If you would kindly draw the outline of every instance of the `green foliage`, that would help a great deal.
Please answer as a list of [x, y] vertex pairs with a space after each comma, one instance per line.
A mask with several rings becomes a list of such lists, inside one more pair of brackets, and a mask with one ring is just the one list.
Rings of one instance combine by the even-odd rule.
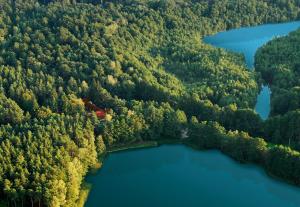
[[266, 160], [266, 165], [268, 170], [274, 175], [280, 177], [284, 179], [289, 180], [295, 184], [299, 185], [300, 181], [299, 173], [300, 161], [300, 156], [299, 152], [294, 151], [287, 147], [281, 146], [277, 146], [272, 148], [268, 151], [268, 154]]
[[95, 144], [93, 129], [90, 121], [81, 116], [77, 115], [73, 117], [61, 115], [55, 115], [43, 120], [34, 120], [18, 127], [13, 128], [7, 124], [0, 127], [1, 140], [0, 155], [1, 166], [0, 176], [4, 183], [4, 195], [10, 198], [10, 202], [15, 203], [31, 202], [44, 203], [48, 206], [73, 206], [79, 196], [80, 185], [89, 167], [96, 163], [97, 154]]
[[300, 110], [294, 110], [296, 111], [291, 111], [281, 116], [280, 115], [272, 117], [265, 124], [264, 131], [268, 141], [270, 141], [274, 143], [277, 143], [287, 145], [294, 148], [298, 150], [300, 149], [300, 131], [299, 127], [300, 119]]
[[299, 90], [300, 82], [299, 83], [300, 71], [299, 69], [300, 65], [300, 52], [299, 48], [300, 40], [300, 30], [291, 33], [285, 37], [278, 38], [270, 42], [259, 50], [256, 55], [256, 70], [262, 74], [262, 78], [268, 83], [271, 84], [272, 92], [272, 115], [282, 114], [286, 113], [286, 112], [300, 108]]
[[16, 102], [11, 99], [7, 98], [5, 95], [0, 93], [0, 124], [9, 124], [7, 123], [16, 124], [21, 123], [24, 119], [24, 111], [20, 108]]
[[140, 117], [136, 115], [132, 112], [128, 111], [127, 115], [122, 115], [113, 119], [112, 121], [104, 124], [103, 127], [102, 131], [103, 135], [103, 139], [106, 145], [111, 146], [118, 143], [127, 143], [141, 141], [142, 139], [143, 132], [147, 129], [147, 126], [144, 120]]
[[199, 123], [193, 123], [190, 127], [192, 138], [191, 143], [200, 148], [213, 149], [219, 149], [224, 153], [241, 162], [250, 162], [259, 164], [264, 167], [267, 172], [271, 174], [284, 179], [292, 183], [299, 185], [300, 183], [300, 176], [299, 172], [300, 168], [300, 153], [291, 149], [291, 148], [280, 145], [268, 145], [264, 139], [250, 137], [246, 132], [231, 131], [227, 131], [217, 123], [213, 122], [203, 122]]
[[264, 128], [264, 135], [268, 141], [275, 143], [287, 145], [295, 149], [299, 150], [300, 148], [299, 126], [300, 122], [299, 116], [300, 102], [300, 81], [299, 83], [300, 75], [300, 52], [299, 48], [300, 40], [300, 30], [290, 33], [288, 36], [275, 39], [260, 49], [256, 56], [256, 68], [261, 74], [263, 79], [270, 84], [272, 90], [271, 103], [271, 112], [273, 116], [268, 120], [266, 122]]
[[[179, 139], [184, 131], [200, 146], [207, 148], [220, 148], [238, 160], [258, 162], [266, 150], [264, 140], [251, 138], [248, 134], [240, 132], [229, 132], [225, 130], [237, 130], [246, 131], [253, 135], [259, 135], [262, 121], [252, 109], [258, 92], [255, 73], [247, 70], [241, 56], [203, 44], [202, 36], [227, 29], [270, 22], [279, 22], [296, 19], [299, 15], [299, 4], [295, 1], [242, 0], [238, 1], [224, 0], [206, 1], [182, 0], [155, 1], [135, 0], [118, 1], [94, 0], [34, 0], [28, 1], [14, 0], [10, 1], [0, 0], [0, 199], [8, 201], [8, 206], [26, 206], [75, 207], [80, 199], [79, 195], [83, 179], [89, 168], [97, 164], [97, 159], [111, 147], [143, 141], [167, 138]], [[98, 119], [95, 113], [85, 107], [83, 98], [92, 101], [98, 108], [107, 109], [105, 119]], [[193, 125], [187, 124], [191, 118]], [[276, 167], [269, 168], [275, 171]]]

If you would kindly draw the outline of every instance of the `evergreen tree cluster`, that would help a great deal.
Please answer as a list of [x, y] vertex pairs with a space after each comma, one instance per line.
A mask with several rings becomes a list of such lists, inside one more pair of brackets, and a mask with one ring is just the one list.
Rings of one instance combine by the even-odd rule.
[[[299, 154], [286, 147], [269, 145], [264, 140], [250, 136], [263, 136], [263, 122], [253, 110], [259, 90], [259, 77], [254, 71], [248, 71], [241, 55], [233, 53], [207, 45], [201, 40], [204, 36], [228, 29], [271, 22], [283, 22], [300, 18], [300, 0], [243, 0], [239, 1], [225, 0], [121, 0], [0, 0], [0, 199], [4, 202], [3, 206], [26, 206], [73, 207], [78, 206], [84, 178], [89, 169], [99, 164], [99, 158], [109, 149], [116, 146], [152, 140], [179, 139], [183, 131], [188, 131], [189, 141], [198, 146], [208, 148], [218, 148], [238, 160], [261, 163], [273, 174], [299, 184], [298, 172]], [[95, 113], [87, 108], [84, 100], [89, 100], [98, 107], [106, 110], [107, 114], [105, 119], [99, 119]]]
[[300, 115], [300, 52], [299, 48], [300, 42], [300, 29], [285, 37], [277, 38], [270, 42], [259, 50], [256, 56], [256, 67], [258, 72], [260, 72], [264, 81], [270, 85], [272, 90], [271, 103], [271, 111], [272, 117], [265, 123], [264, 130], [264, 134], [268, 141], [286, 145], [298, 150], [300, 149], [300, 135], [299, 131]]

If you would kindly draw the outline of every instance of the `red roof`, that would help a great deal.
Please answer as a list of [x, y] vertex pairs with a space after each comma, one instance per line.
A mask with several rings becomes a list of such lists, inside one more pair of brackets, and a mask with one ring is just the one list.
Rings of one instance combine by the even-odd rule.
[[85, 106], [87, 109], [95, 112], [97, 117], [103, 119], [106, 117], [106, 111], [104, 109], [100, 108], [87, 99], [85, 98], [82, 99], [85, 105]]
[[95, 112], [97, 117], [103, 119], [106, 117], [106, 112], [103, 110], [99, 110]]

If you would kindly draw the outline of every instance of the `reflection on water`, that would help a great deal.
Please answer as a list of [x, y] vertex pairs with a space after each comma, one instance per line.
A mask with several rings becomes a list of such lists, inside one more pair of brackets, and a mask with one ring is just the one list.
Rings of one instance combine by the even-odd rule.
[[[270, 106], [271, 103], [270, 98], [271, 94], [271, 90], [269, 86], [262, 86], [262, 88], [260, 94], [258, 95], [257, 102], [255, 108], [256, 112], [260, 115], [263, 120], [266, 120], [268, 117], [270, 113]], [[266, 107], [266, 105], [269, 106], [269, 107]]]
[[[138, 173], [141, 171], [149, 172], [150, 171], [158, 170], [162, 167], [169, 164], [175, 163], [179, 160], [184, 158], [186, 152], [179, 150], [174, 150], [170, 154], [167, 150], [163, 155], [159, 154], [147, 153], [147, 151], [151, 151], [156, 149], [146, 148], [141, 150], [137, 150], [133, 153], [115, 152], [117, 153], [110, 154], [104, 163], [105, 167], [105, 171], [111, 175], [120, 175], [120, 174], [124, 175], [128, 173]], [[118, 162], [117, 166], [113, 165], [105, 164], [112, 162]]]
[[[216, 151], [198, 151], [182, 146], [174, 145], [155, 148], [114, 153], [107, 158], [102, 169], [97, 174], [88, 176], [87, 181], [93, 185], [85, 207], [181, 207], [185, 206], [190, 207], [218, 207], [222, 206], [239, 207], [258, 207], [262, 206], [273, 207], [300, 207], [300, 189], [296, 187], [274, 180], [267, 176], [263, 170], [252, 165], [242, 165]], [[267, 25], [249, 28], [244, 28], [220, 33], [204, 39], [207, 43], [245, 54], [247, 66], [251, 69], [254, 64], [254, 55], [257, 49], [276, 36], [282, 36], [299, 27], [300, 22], [294, 22], [286, 24]], [[264, 120], [268, 117], [270, 110], [270, 91], [268, 87], [263, 87], [256, 105], [256, 110]]]
[[[254, 57], [257, 50], [259, 48], [265, 44], [269, 41], [276, 37], [287, 35], [288, 33], [297, 29], [300, 27], [300, 21], [296, 21], [298, 22], [294, 22], [279, 24], [271, 24], [253, 27], [244, 28], [227, 31], [218, 33], [215, 35], [204, 38], [205, 42], [220, 48], [224, 48], [226, 49], [244, 54], [248, 68], [252, 70], [254, 66]], [[264, 120], [268, 118], [270, 111], [270, 98], [271, 92], [269, 87], [263, 86], [261, 91], [257, 99], [257, 103], [255, 109], [256, 111]]]
[[223, 155], [217, 151], [197, 151], [187, 147], [179, 145], [168, 145], [155, 148], [115, 153], [111, 154], [105, 162], [104, 166], [97, 174], [88, 176], [87, 182], [94, 184], [85, 207], [93, 207], [97, 206], [114, 207], [120, 206], [129, 207], [143, 207], [188, 206], [192, 207], [207, 206], [213, 207], [218, 206], [229, 206], [233, 207], [238, 206], [248, 207], [259, 206], [286, 207], [295, 207], [300, 205], [300, 189], [296, 187], [274, 180], [267, 176], [264, 171], [257, 167], [252, 165], [242, 165]]
[[243, 53], [247, 61], [247, 65], [249, 68], [253, 68], [254, 62], [254, 56], [258, 48], [262, 46], [269, 41], [276, 37], [283, 36], [299, 28], [300, 26], [300, 21], [295, 21], [297, 22], [293, 22], [278, 24], [269, 24], [253, 27], [248, 27], [237, 29], [229, 30], [231, 31], [220, 32], [215, 35], [203, 38], [205, 42], [213, 45], [220, 48], [223, 48], [237, 52]]

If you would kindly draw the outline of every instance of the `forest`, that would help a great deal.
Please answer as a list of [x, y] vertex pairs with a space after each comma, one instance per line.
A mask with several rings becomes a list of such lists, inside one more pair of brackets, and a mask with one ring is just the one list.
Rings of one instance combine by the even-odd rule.
[[[84, 178], [88, 171], [101, 165], [103, 155], [113, 147], [149, 141], [178, 140], [183, 131], [188, 131], [188, 144], [207, 149], [218, 149], [241, 162], [252, 162], [262, 165], [269, 173], [295, 184], [300, 184], [300, 155], [297, 151], [296, 143], [300, 138], [288, 141], [289, 134], [272, 134], [276, 128], [292, 116], [294, 121], [289, 127], [297, 130], [298, 105], [292, 93], [297, 94], [297, 70], [299, 62], [277, 58], [271, 59], [266, 55], [274, 52], [272, 48], [263, 48], [256, 61], [258, 72], [247, 70], [243, 56], [207, 45], [202, 40], [203, 36], [229, 29], [266, 23], [284, 22], [300, 19], [300, 0], [292, 0], [134, 0], [0, 0], [0, 201], [0, 206], [17, 207], [22, 206], [76, 207], [82, 205], [82, 193], [84, 186]], [[260, 89], [261, 77], [272, 86], [274, 93], [272, 108], [272, 118], [265, 123], [253, 109]], [[296, 41], [298, 33], [294, 33], [287, 39], [279, 39], [271, 43], [270, 47], [278, 41], [283, 41], [284, 51], [299, 57], [296, 45], [286, 46], [284, 42]], [[291, 97], [291, 109], [282, 105], [280, 96]], [[271, 64], [280, 65], [276, 74], [266, 70]], [[106, 117], [99, 116], [99, 109]], [[295, 136], [300, 134], [294, 131]]]
[[300, 42], [300, 30], [290, 33], [288, 36], [275, 39], [260, 49], [256, 55], [256, 69], [261, 75], [264, 81], [271, 86], [272, 92], [271, 101], [271, 110], [272, 116], [264, 125], [264, 135], [268, 141], [275, 143], [287, 145], [293, 149], [300, 150], [300, 135], [299, 130], [300, 108], [300, 84], [299, 80], [300, 76], [300, 52], [299, 48]]

